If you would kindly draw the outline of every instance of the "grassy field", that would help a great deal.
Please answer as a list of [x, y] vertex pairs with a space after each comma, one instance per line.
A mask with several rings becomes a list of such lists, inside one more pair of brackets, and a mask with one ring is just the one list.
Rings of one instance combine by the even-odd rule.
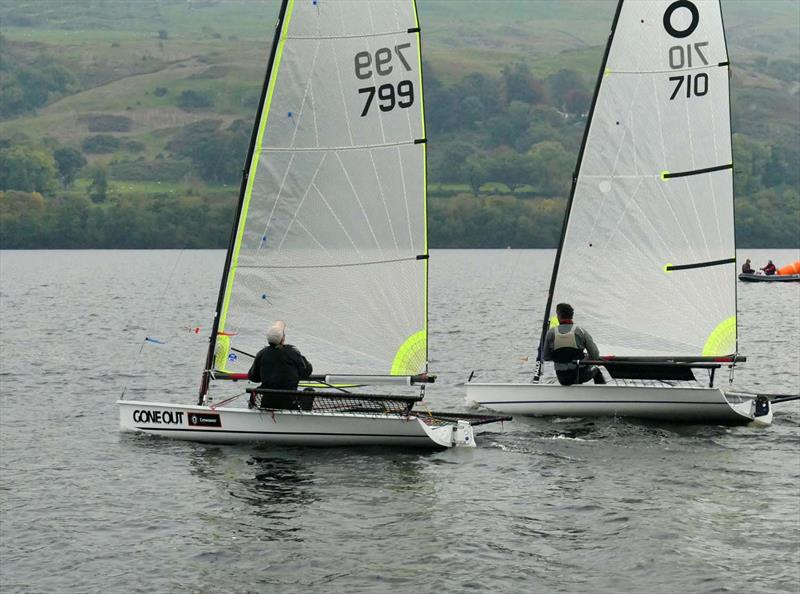
[[[122, 115], [132, 120], [131, 130], [113, 135], [144, 144], [142, 151], [89, 156], [91, 161], [107, 162], [112, 158], [153, 158], [167, 153], [167, 143], [182, 126], [203, 120], [218, 119], [224, 127], [237, 119], [252, 120], [261, 84], [279, 0], [40, 0], [34, 1], [0, 0], [0, 32], [12, 45], [16, 56], [32, 63], [44, 56], [54, 57], [78, 76], [81, 89], [34, 112], [0, 122], [0, 136], [25, 135], [32, 139], [77, 146], [89, 135], [86, 116], [93, 114]], [[616, 3], [612, 0], [419, 0], [418, 7], [424, 34], [424, 66], [448, 85], [473, 72], [496, 76], [506, 65], [525, 61], [537, 77], [544, 77], [566, 67], [582, 73], [586, 81], [594, 81]], [[800, 129], [800, 85], [796, 77], [800, 58], [800, 3], [792, 0], [728, 0], [723, 2], [733, 72], [734, 127], [761, 139], [784, 138], [797, 139]], [[183, 91], [201, 92], [213, 102], [209, 107], [182, 110], [177, 101]], [[794, 64], [795, 80], [780, 80], [764, 63], [782, 60]]]

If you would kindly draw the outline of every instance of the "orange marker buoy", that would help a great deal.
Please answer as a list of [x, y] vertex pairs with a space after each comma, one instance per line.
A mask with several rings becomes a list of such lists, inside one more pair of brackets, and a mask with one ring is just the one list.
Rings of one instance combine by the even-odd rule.
[[787, 275], [800, 274], [800, 259], [790, 264], [784, 266], [777, 270], [777, 275]]

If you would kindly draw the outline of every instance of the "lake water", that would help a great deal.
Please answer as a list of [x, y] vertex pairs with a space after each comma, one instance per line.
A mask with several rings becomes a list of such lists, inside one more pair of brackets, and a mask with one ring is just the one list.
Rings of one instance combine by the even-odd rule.
[[[310, 449], [204, 445], [119, 434], [116, 400], [122, 392], [189, 403], [195, 399], [224, 253], [164, 251], [0, 252], [0, 591], [5, 592], [758, 592], [800, 592], [800, 403], [777, 404], [774, 425], [768, 429], [667, 426], [616, 420], [553, 420], [521, 418], [481, 432], [478, 449], [423, 452], [382, 449]], [[485, 380], [525, 380], [533, 367], [520, 359], [534, 353], [554, 251], [435, 251], [431, 254], [430, 319], [432, 368], [440, 377], [425, 397], [432, 409], [462, 409], [464, 381], [472, 368]], [[736, 374], [736, 386], [769, 392], [800, 393], [800, 285], [739, 284], [740, 351], [750, 359]], [[177, 348], [143, 366], [138, 352], [144, 334], [156, 332]], [[739, 253], [761, 266], [768, 257], [781, 264], [799, 257], [796, 250]]]

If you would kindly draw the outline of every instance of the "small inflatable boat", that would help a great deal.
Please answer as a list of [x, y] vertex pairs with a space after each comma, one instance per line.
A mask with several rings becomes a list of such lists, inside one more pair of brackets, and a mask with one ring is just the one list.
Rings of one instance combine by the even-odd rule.
[[749, 282], [800, 282], [800, 274], [780, 275], [782, 274], [769, 275], [750, 273], [740, 273], [738, 277], [740, 281]]
[[738, 277], [740, 281], [751, 282], [796, 282], [800, 281], [800, 260], [799, 260], [778, 269], [776, 274], [771, 275], [767, 275], [760, 273], [740, 273]]

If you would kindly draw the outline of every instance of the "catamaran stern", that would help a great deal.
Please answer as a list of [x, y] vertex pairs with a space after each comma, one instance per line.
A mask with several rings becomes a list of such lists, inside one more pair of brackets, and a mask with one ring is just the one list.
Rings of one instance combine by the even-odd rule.
[[504, 384], [468, 383], [466, 401], [469, 406], [478, 406], [499, 412], [529, 416], [584, 417], [628, 417], [675, 423], [699, 424], [740, 425], [750, 424], [766, 426], [772, 422], [772, 411], [769, 401], [762, 401], [753, 395], [730, 392], [726, 393], [717, 388], [689, 388], [622, 385], [584, 385], [562, 386], [555, 384]]
[[124, 432], [136, 432], [190, 441], [225, 444], [259, 442], [281, 445], [331, 447], [341, 446], [374, 445], [430, 448], [475, 447], [474, 431], [469, 421], [442, 422], [426, 415], [387, 415], [368, 413], [337, 413], [235, 408], [212, 408], [207, 406], [179, 405], [168, 403], [120, 400], [120, 429]]

